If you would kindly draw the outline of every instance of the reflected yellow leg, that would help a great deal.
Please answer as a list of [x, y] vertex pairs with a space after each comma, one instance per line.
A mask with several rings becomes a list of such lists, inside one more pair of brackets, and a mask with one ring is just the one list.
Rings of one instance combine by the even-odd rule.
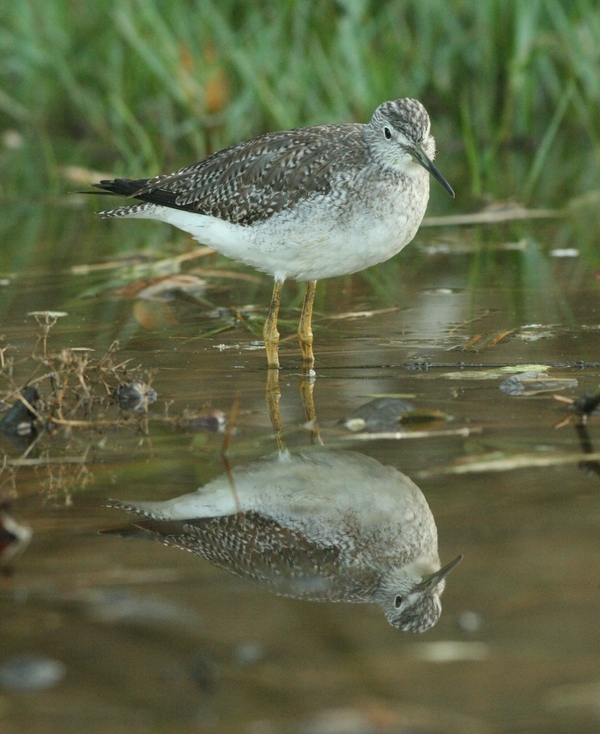
[[274, 433], [278, 449], [281, 453], [287, 451], [284, 436], [283, 426], [280, 413], [279, 404], [281, 393], [279, 385], [279, 371], [275, 369], [269, 369], [267, 375], [267, 380], [265, 392], [265, 400], [270, 419]]
[[267, 358], [268, 368], [279, 369], [279, 364], [278, 352], [279, 334], [277, 327], [277, 322], [283, 287], [283, 281], [276, 280], [274, 286], [271, 302], [268, 311], [263, 331], [263, 335]]
[[298, 335], [301, 350], [305, 368], [312, 369], [314, 365], [313, 342], [313, 334], [311, 325], [314, 300], [317, 280], [313, 281], [307, 281], [306, 290], [299, 322]]
[[312, 376], [306, 374], [301, 378], [300, 385], [300, 392], [305, 414], [307, 425], [309, 427], [311, 443], [317, 442], [320, 446], [324, 444], [320, 436], [313, 396], [315, 378], [313, 372]]

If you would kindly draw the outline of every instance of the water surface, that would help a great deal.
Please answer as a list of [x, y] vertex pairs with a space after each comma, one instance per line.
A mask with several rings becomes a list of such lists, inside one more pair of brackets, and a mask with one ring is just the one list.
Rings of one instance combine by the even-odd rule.
[[[268, 376], [260, 336], [271, 280], [216, 256], [186, 260], [179, 270], [206, 280], [206, 287], [165, 301], [147, 300], [114, 289], [178, 269], [167, 262], [157, 271], [143, 264], [193, 249], [184, 239], [157, 254], [155, 230], [99, 223], [86, 210], [33, 208], [13, 213], [4, 234], [0, 304], [5, 362], [2, 391], [12, 406], [16, 389], [37, 378], [43, 416], [52, 409], [66, 370], [68, 390], [83, 396], [81, 406], [41, 433], [33, 447], [4, 440], [3, 496], [13, 517], [33, 531], [29, 546], [11, 562], [0, 591], [4, 633], [0, 663], [0, 720], [3, 731], [124, 732], [380, 732], [597, 731], [600, 694], [598, 535], [600, 524], [600, 472], [592, 460], [582, 464], [583, 453], [600, 451], [597, 416], [589, 419], [586, 435], [572, 423], [553, 427], [571, 414], [552, 394], [574, 399], [597, 388], [600, 369], [598, 290], [593, 231], [570, 219], [476, 227], [422, 229], [414, 243], [394, 260], [362, 274], [320, 283], [315, 306], [316, 375], [312, 394], [323, 447], [307, 425], [298, 347], [293, 337], [303, 291], [293, 283], [286, 286], [281, 325], [280, 409], [286, 445], [293, 455], [303, 451], [352, 451], [401, 472], [420, 488], [436, 521], [442, 565], [462, 553], [465, 558], [447, 579], [441, 619], [423, 635], [402, 632], [390, 625], [377, 604], [310, 601], [276, 595], [197, 556], [126, 531], [133, 519], [108, 500], [161, 502], [237, 472], [278, 451], [264, 397]], [[378, 396], [402, 396], [426, 414], [422, 422], [392, 427], [393, 438], [350, 433], [339, 421]], [[498, 386], [520, 365], [533, 365], [572, 386], [530, 396], [506, 395]], [[107, 398], [118, 381], [135, 377], [151, 384], [159, 398], [140, 413], [123, 412]], [[222, 452], [225, 433], [193, 426], [193, 419], [215, 411], [237, 416], [226, 457]], [[68, 362], [73, 353], [99, 362], [117, 339], [120, 345], [103, 373], [82, 365], [89, 397]], [[71, 267], [110, 261], [122, 249], [136, 255], [135, 265], [72, 273]], [[49, 331], [45, 358], [40, 326], [31, 311], [66, 312]], [[36, 654], [11, 690], [1, 672], [26, 653]], [[36, 691], [32, 676], [46, 659], [64, 665]], [[377, 491], [377, 479], [363, 482], [365, 496]], [[577, 256], [551, 253], [575, 247]]]

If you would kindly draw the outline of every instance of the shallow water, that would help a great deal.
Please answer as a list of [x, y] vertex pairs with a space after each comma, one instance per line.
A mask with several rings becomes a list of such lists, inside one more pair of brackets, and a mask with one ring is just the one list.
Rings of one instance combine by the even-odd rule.
[[[33, 531], [31, 541], [0, 582], [3, 631], [0, 664], [0, 727], [3, 732], [139, 732], [489, 732], [597, 732], [600, 692], [598, 549], [600, 477], [594, 458], [583, 465], [584, 452], [600, 451], [597, 416], [589, 419], [586, 436], [574, 423], [553, 427], [570, 415], [553, 394], [571, 398], [594, 391], [600, 380], [598, 289], [593, 231], [564, 220], [464, 228], [422, 229], [414, 243], [391, 262], [365, 273], [320, 284], [316, 300], [314, 405], [322, 446], [306, 424], [307, 392], [293, 335], [303, 292], [292, 283], [286, 288], [281, 327], [280, 407], [286, 445], [291, 452], [354, 452], [395, 468], [419, 485], [436, 520], [442, 565], [463, 553], [464, 559], [448, 578], [440, 621], [421, 636], [391, 627], [377, 604], [315, 602], [273, 595], [265, 586], [235, 576], [202, 558], [148, 539], [130, 528], [135, 519], [107, 501], [167, 501], [217, 479], [236, 492], [246, 467], [278, 450], [264, 398], [267, 376], [259, 331], [271, 290], [270, 280], [215, 256], [184, 262], [182, 271], [206, 279], [206, 290], [162, 303], [106, 292], [134, 279], [156, 277], [156, 270], [115, 268], [74, 275], [70, 266], [109, 261], [120, 246], [138, 252], [154, 234], [148, 227], [99, 225], [89, 213], [76, 209], [48, 213], [36, 208], [4, 235], [0, 302], [6, 359], [14, 357], [13, 384], [4, 369], [4, 393], [44, 375], [40, 329], [31, 311], [65, 311], [48, 333], [47, 354], [85, 346], [97, 360], [119, 339], [115, 365], [129, 359], [128, 374], [150, 382], [158, 396], [145, 413], [124, 413], [108, 402], [66, 417], [97, 424], [61, 424], [41, 433], [31, 450], [4, 440], [3, 493], [12, 516]], [[420, 422], [394, 426], [387, 438], [349, 432], [339, 421], [378, 396], [403, 396], [425, 415]], [[509, 395], [498, 388], [514, 365], [547, 365], [550, 378], [577, 380], [578, 385], [530, 396]], [[226, 434], [191, 426], [184, 411], [211, 412], [238, 413], [226, 457], [221, 453]], [[361, 498], [378, 493], [378, 470], [352, 490]], [[46, 377], [37, 385], [46, 411], [59, 380]], [[87, 388], [105, 398], [115, 375], [107, 373]], [[580, 247], [579, 257], [556, 257], [551, 250]], [[27, 652], [39, 657], [25, 660], [13, 678], [15, 660]], [[33, 222], [28, 240], [13, 235]], [[77, 386], [77, 375], [69, 372], [69, 389]]]

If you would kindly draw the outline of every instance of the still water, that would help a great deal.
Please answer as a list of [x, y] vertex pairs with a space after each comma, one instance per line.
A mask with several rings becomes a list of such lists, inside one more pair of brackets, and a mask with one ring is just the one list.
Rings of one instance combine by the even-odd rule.
[[[414, 243], [390, 263], [355, 276], [319, 283], [314, 315], [316, 380], [303, 377], [294, 335], [302, 291], [288, 284], [280, 324], [280, 400], [264, 401], [268, 375], [259, 336], [272, 285], [268, 278], [213, 255], [177, 259], [195, 247], [184, 239], [151, 253], [152, 228], [97, 222], [86, 209], [40, 209], [15, 213], [3, 236], [0, 312], [2, 316], [2, 396], [11, 407], [20, 386], [36, 383], [37, 436], [2, 438], [5, 535], [23, 534], [23, 547], [12, 559], [6, 550], [0, 588], [3, 629], [0, 657], [0, 732], [206, 732], [342, 734], [392, 732], [596, 732], [600, 726], [599, 419], [592, 414], [583, 430], [563, 400], [593, 393], [600, 382], [597, 233], [568, 219], [422, 229]], [[114, 400], [115, 387], [146, 384], [141, 408]], [[414, 587], [462, 554], [462, 563], [415, 596]], [[400, 398], [410, 404], [406, 417], [382, 412]], [[537, 375], [500, 389], [524, 365]], [[132, 256], [124, 263], [113, 262], [120, 248]]]

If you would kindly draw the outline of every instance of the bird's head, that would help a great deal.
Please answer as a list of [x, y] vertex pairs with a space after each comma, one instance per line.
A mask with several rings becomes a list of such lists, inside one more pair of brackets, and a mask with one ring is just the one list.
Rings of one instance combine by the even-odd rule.
[[377, 600], [382, 607], [387, 618], [391, 625], [404, 631], [423, 632], [434, 626], [440, 617], [442, 609], [440, 597], [445, 587], [445, 580], [449, 573], [459, 564], [464, 556], [460, 555], [449, 564], [432, 573], [424, 573], [419, 571], [417, 564], [411, 564], [410, 568], [403, 567], [401, 575], [387, 581], [382, 586], [377, 595]]
[[428, 171], [454, 198], [454, 191], [433, 163], [436, 150], [435, 141], [430, 131], [431, 125], [428, 113], [419, 101], [407, 98], [382, 103], [375, 111], [371, 120], [365, 128], [365, 138], [374, 157], [384, 166], [408, 175], [417, 172], [419, 166]]

